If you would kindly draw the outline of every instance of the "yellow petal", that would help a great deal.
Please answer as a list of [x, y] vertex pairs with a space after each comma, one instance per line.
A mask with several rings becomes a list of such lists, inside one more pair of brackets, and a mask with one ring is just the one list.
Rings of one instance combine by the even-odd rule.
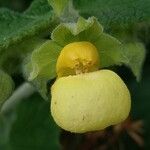
[[103, 129], [111, 125], [114, 125], [119, 123], [126, 119], [128, 115], [130, 110], [131, 100], [129, 91], [125, 84], [122, 80], [117, 74], [112, 71], [108, 70], [102, 70], [83, 74], [58, 78], [52, 87], [51, 92], [52, 96], [51, 105], [51, 109], [52, 115], [56, 123], [62, 128], [66, 130], [71, 132], [82, 133], [90, 131], [98, 130]]
[[75, 42], [67, 45], [63, 48], [58, 58], [56, 66], [56, 69], [58, 77], [76, 74], [81, 73], [89, 72], [93, 71], [98, 70], [99, 66], [99, 56], [97, 50], [95, 46], [89, 42]]

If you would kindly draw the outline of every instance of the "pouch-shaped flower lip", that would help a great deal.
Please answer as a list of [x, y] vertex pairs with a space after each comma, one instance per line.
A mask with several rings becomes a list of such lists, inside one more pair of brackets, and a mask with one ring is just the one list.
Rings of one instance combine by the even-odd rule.
[[51, 105], [51, 109], [52, 115], [57, 124], [64, 129], [71, 132], [81, 133], [103, 129], [111, 125], [114, 125], [119, 123], [126, 119], [129, 113], [131, 105], [131, 98], [128, 89], [125, 84], [122, 80], [117, 74], [112, 71], [108, 70], [100, 70], [92, 72], [76, 75], [67, 76], [59, 78], [56, 81], [53, 85], [51, 91], [52, 96]]

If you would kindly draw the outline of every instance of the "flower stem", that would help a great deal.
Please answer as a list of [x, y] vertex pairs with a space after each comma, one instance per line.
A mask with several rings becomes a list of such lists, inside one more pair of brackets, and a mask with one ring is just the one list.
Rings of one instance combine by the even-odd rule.
[[28, 98], [30, 96], [35, 92], [35, 88], [29, 83], [26, 82], [24, 83], [17, 89], [16, 90], [8, 100], [6, 101], [5, 102], [2, 106], [1, 111], [0, 109], [0, 113], [4, 114], [9, 112], [16, 108], [19, 103], [24, 99]]

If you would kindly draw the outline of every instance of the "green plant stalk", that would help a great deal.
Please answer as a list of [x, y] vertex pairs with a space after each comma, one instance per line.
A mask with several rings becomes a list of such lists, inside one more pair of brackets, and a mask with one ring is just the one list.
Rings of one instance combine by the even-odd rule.
[[20, 102], [24, 99], [28, 98], [29, 97], [36, 91], [34, 87], [29, 83], [26, 82], [24, 83], [17, 89], [16, 90], [9, 99], [5, 101], [5, 102], [2, 106], [0, 112], [1, 114], [5, 114], [8, 113], [17, 107]]
[[67, 5], [65, 9], [60, 17], [61, 22], [76, 22], [80, 15], [79, 15], [78, 11], [74, 8], [73, 4], [73, 0], [69, 0]]

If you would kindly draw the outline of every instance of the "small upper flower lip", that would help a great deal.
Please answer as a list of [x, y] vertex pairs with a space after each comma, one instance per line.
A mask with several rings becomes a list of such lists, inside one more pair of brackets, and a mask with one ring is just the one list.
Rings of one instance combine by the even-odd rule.
[[99, 54], [96, 48], [92, 43], [84, 41], [80, 42], [74, 42], [67, 45], [63, 48], [57, 60], [56, 69], [56, 70], [58, 77], [65, 76], [72, 74], [77, 74], [94, 71], [99, 69], [100, 61]]

